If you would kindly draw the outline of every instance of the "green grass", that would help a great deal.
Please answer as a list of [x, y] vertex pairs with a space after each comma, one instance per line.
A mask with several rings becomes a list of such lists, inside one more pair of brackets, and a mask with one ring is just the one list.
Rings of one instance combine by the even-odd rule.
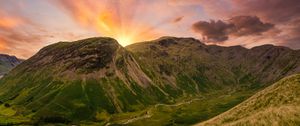
[[10, 117], [15, 115], [16, 114], [16, 110], [15, 110], [11, 107], [5, 107], [3, 103], [1, 106], [0, 104], [0, 115]]
[[205, 122], [199, 124], [200, 126], [208, 125], [206, 126], [215, 125], [231, 125], [236, 126], [243, 125], [247, 126], [262, 125], [275, 125], [294, 126], [298, 126], [300, 123], [300, 105], [299, 107], [300, 101], [300, 74], [296, 74], [298, 75], [293, 75], [285, 78], [281, 80], [261, 91], [257, 93], [242, 103], [228, 111], [220, 115]]
[[10, 117], [0, 116], [0, 125], [27, 125], [31, 124], [31, 120], [23, 117]]
[[155, 125], [156, 126], [177, 125], [189, 125], [194, 124], [198, 122], [206, 120], [215, 116], [231, 108], [241, 102], [252, 94], [254, 92], [239, 92], [241, 93], [237, 93], [221, 96], [223, 95], [217, 95], [207, 96], [207, 97], [200, 100], [196, 100], [192, 102], [189, 105], [188, 103], [177, 106], [169, 106], [161, 105], [157, 107], [152, 107], [150, 111], [153, 115], [151, 118], [142, 119], [135, 122], [130, 123], [127, 125], [133, 126], [137, 126], [142, 125], [151, 126]]

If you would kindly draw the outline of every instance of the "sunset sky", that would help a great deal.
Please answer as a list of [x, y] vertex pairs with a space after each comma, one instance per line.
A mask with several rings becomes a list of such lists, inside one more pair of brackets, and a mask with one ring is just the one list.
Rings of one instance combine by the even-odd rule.
[[25, 59], [31, 56], [44, 46], [60, 41], [71, 41], [89, 37], [102, 36], [112, 37], [118, 40], [121, 45], [125, 46], [137, 42], [152, 40], [164, 36], [189, 37], [194, 37], [208, 44], [216, 44], [225, 46], [236, 45], [241, 45], [248, 48], [259, 45], [268, 44], [287, 46], [294, 49], [300, 49], [300, 0], [0, 0], [0, 53], [10, 54]]

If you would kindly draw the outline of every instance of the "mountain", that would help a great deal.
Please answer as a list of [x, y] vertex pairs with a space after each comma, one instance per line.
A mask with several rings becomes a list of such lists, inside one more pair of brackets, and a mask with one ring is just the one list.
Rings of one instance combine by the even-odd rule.
[[54, 119], [58, 118], [62, 120], [93, 120], [97, 121], [96, 116], [98, 113], [110, 114], [137, 110], [147, 105], [159, 102], [166, 102], [168, 99], [163, 99], [164, 95], [160, 88], [153, 84], [150, 78], [143, 73], [138, 64], [128, 51], [119, 45], [116, 40], [109, 38], [91, 38], [70, 43], [66, 42], [62, 42], [48, 46], [42, 49], [35, 55], [18, 66], [0, 81], [1, 100], [12, 105], [21, 106], [26, 108], [25, 114], [34, 113], [34, 117], [44, 120]]
[[198, 125], [198, 126], [202, 126], [206, 125], [209, 126], [213, 125], [216, 126], [220, 125], [225, 126], [236, 126], [243, 125], [247, 126], [262, 125], [277, 125], [292, 126], [296, 126], [300, 125], [300, 91], [299, 93], [300, 87], [300, 74], [296, 74], [285, 78], [277, 82], [263, 90], [257, 93], [250, 98], [228, 111]]
[[71, 42], [60, 42], [43, 48], [36, 54], [16, 67], [0, 80], [0, 98], [1, 102], [0, 111], [9, 111], [10, 114], [0, 112], [0, 121], [2, 116], [9, 117], [23, 117], [32, 120], [37, 123], [42, 122], [67, 122], [78, 123], [83, 121], [98, 122], [102, 124], [106, 124], [125, 116], [123, 113], [136, 113], [158, 104], [173, 104], [185, 99], [196, 97], [207, 97], [213, 94], [215, 98], [236, 92], [251, 91], [255, 92], [286, 76], [300, 72], [300, 54], [299, 50], [294, 50], [284, 47], [265, 45], [249, 49], [238, 46], [230, 47], [225, 47], [206, 45], [195, 39], [189, 38], [164, 37], [151, 41], [138, 43], [124, 47], [120, 46], [117, 41], [111, 38], [97, 37]]
[[14, 56], [10, 56], [5, 54], [0, 54], [0, 76], [2, 76], [12, 69], [13, 68], [22, 62], [23, 61], [19, 59]]
[[[249, 49], [239, 46], [225, 47], [213, 45], [206, 45], [195, 39], [189, 38], [162, 37], [160, 39], [148, 42], [132, 44], [126, 47], [126, 49], [132, 52], [143, 68], [145, 65], [145, 69], [150, 68], [150, 73], [157, 73], [158, 77], [165, 77], [160, 74], [169, 76], [187, 75], [194, 81], [198, 83], [202, 83], [192, 76], [203, 77], [203, 81], [210, 86], [221, 87], [224, 85], [251, 86], [253, 87], [258, 86], [265, 86], [271, 84], [281, 78], [299, 72], [300, 70], [300, 50], [294, 50], [284, 47], [269, 45], [263, 45]], [[162, 80], [173, 80], [168, 78]]]
[[231, 64], [231, 69], [236, 72], [245, 72], [250, 75], [263, 84], [270, 84], [275, 81], [288, 75], [300, 72], [300, 61], [299, 63], [300, 55], [300, 50], [292, 50], [286, 47], [277, 46], [269, 45], [264, 45], [260, 46], [254, 47], [250, 49], [246, 49], [240, 46], [229, 47], [213, 46], [209, 46], [211, 54], [215, 55], [221, 59], [225, 62]]

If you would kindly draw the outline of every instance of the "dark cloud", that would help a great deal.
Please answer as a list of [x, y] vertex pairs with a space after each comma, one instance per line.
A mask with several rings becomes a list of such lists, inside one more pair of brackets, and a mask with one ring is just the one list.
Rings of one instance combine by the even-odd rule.
[[224, 22], [219, 20], [217, 21], [212, 20], [209, 22], [203, 21], [199, 21], [193, 24], [192, 29], [196, 32], [201, 34], [205, 40], [211, 41], [220, 42], [224, 41], [228, 39], [228, 35], [229, 31], [227, 30], [231, 30], [233, 27], [233, 25], [232, 24], [228, 24]]
[[181, 16], [176, 18], [171, 22], [175, 23], [180, 22], [184, 17], [185, 16]]
[[235, 17], [234, 17], [229, 20], [230, 24], [232, 24], [234, 25], [234, 29], [233, 30], [232, 29], [230, 34], [237, 36], [254, 35], [259, 35], [263, 32], [267, 31], [272, 28], [274, 27], [274, 25], [270, 23], [263, 23], [258, 17], [254, 16], [237, 16]]
[[237, 37], [243, 36], [256, 35], [260, 35], [264, 32], [269, 30], [274, 27], [274, 25], [269, 23], [263, 23], [258, 17], [254, 16], [237, 16], [232, 18], [227, 21], [222, 21], [220, 20], [216, 21], [212, 20], [209, 22], [203, 21], [199, 21], [193, 24], [192, 28], [195, 32], [199, 33], [203, 36], [206, 41], [213, 42], [222, 42], [228, 39], [229, 36], [239, 36]]

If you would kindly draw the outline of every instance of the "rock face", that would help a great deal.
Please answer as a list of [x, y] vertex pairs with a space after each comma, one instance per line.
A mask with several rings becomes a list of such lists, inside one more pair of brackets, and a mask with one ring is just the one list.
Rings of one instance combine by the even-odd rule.
[[161, 103], [174, 103], [178, 98], [209, 94], [210, 92], [221, 91], [249, 90], [260, 89], [285, 76], [296, 73], [300, 71], [299, 51], [289, 49], [284, 47], [264, 46], [247, 49], [239, 46], [231, 47], [208, 46], [193, 38], [186, 38], [164, 37], [154, 41], [134, 44], [124, 48], [119, 45], [117, 41], [111, 38], [99, 38], [86, 39], [73, 42], [60, 42], [46, 47], [42, 49], [35, 55], [19, 65], [0, 81], [0, 99], [2, 103], [6, 103], [17, 108], [19, 107], [23, 109], [15, 109], [16, 113], [25, 116], [29, 116], [38, 120], [53, 120], [57, 119], [67, 121], [80, 121], [84, 120], [95, 121], [102, 121], [97, 116], [104, 115], [141, 110], [150, 105]]
[[21, 60], [20, 60], [14, 56], [10, 56], [5, 54], [0, 54], [0, 76], [2, 76], [8, 72], [9, 71], [16, 66], [21, 63]]

